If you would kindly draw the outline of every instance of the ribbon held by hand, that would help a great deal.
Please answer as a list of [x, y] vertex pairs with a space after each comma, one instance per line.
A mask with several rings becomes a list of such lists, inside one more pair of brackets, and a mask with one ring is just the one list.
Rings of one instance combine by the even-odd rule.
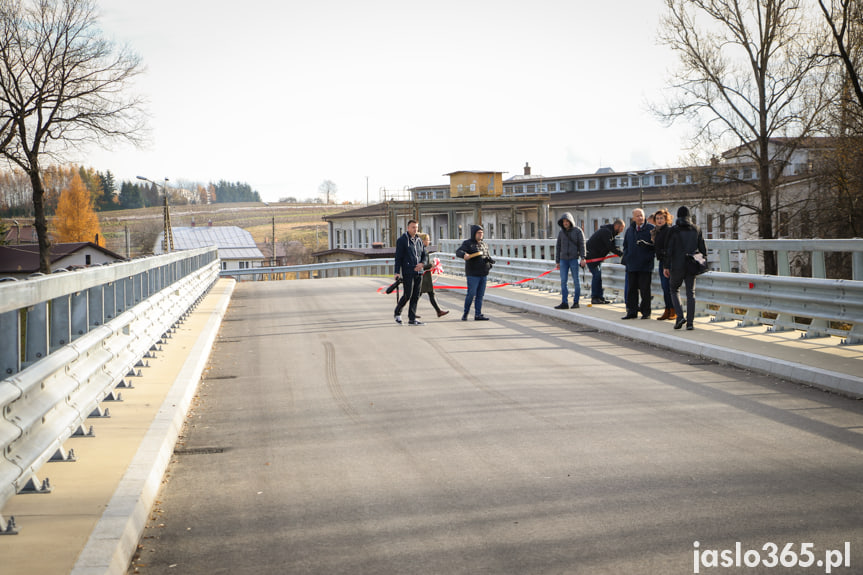
[[428, 270], [433, 274], [441, 274], [444, 272], [443, 267], [439, 259], [438, 258], [434, 258], [434, 263], [433, 267]]

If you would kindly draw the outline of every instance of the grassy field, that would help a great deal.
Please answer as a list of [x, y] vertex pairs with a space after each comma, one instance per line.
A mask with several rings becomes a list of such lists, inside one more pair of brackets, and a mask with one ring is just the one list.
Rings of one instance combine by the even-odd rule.
[[[268, 241], [272, 233], [272, 220], [275, 216], [276, 239], [280, 243], [299, 241], [313, 252], [327, 247], [327, 223], [322, 220], [323, 216], [342, 212], [355, 206], [336, 205], [279, 203], [269, 206], [258, 203], [233, 203], [226, 204], [171, 206], [171, 224], [174, 228], [191, 226], [193, 222], [197, 226], [206, 226], [210, 222], [215, 226], [237, 226], [250, 232], [256, 242]], [[128, 227], [130, 235], [130, 251], [132, 257], [149, 253], [163, 225], [163, 208], [144, 208], [140, 209], [103, 212], [99, 213], [100, 224], [107, 248], [121, 254], [126, 254], [125, 228]]]

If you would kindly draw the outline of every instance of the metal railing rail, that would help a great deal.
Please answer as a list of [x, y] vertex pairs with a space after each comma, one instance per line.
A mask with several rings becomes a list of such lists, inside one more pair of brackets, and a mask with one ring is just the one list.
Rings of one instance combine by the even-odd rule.
[[377, 258], [371, 259], [355, 260], [286, 266], [266, 267], [220, 271], [220, 277], [234, 277], [239, 281], [277, 279], [292, 273], [298, 280], [304, 273], [308, 279], [315, 279], [356, 275], [373, 275], [392, 276], [394, 269], [394, 258]]
[[[796, 254], [805, 254], [809, 259], [813, 278], [826, 278], [825, 255], [831, 253], [850, 253], [852, 261], [852, 280], [863, 281], [863, 239], [843, 239], [831, 240], [817, 239], [795, 240], [732, 240], [710, 239], [706, 241], [711, 267], [717, 271], [732, 272], [732, 261], [744, 265], [747, 273], [758, 274], [761, 269], [764, 251], [776, 251], [780, 277], [791, 275], [792, 262]], [[493, 257], [549, 260], [553, 261], [556, 239], [540, 239], [538, 240], [486, 240]], [[440, 251], [454, 253], [463, 240], [439, 240]]]
[[[717, 272], [712, 272], [698, 277], [697, 314], [712, 316], [713, 321], [739, 320], [739, 326], [763, 324], [774, 331], [801, 329], [805, 338], [833, 335], [844, 337], [847, 344], [863, 343], [863, 282]], [[521, 240], [512, 242], [502, 240], [491, 242], [496, 263], [489, 277], [495, 283], [515, 283], [527, 278], [537, 278], [519, 285], [524, 288], [557, 292], [560, 288], [560, 277], [557, 271], [538, 277], [554, 268], [552, 247], [547, 240]], [[241, 270], [222, 271], [221, 274], [241, 278], [260, 279], [273, 275], [307, 273], [309, 277], [340, 277], [344, 275], [392, 275], [393, 260], [389, 258]], [[622, 302], [626, 271], [620, 264], [606, 263], [602, 265], [603, 282], [607, 294]], [[464, 276], [464, 262], [450, 252], [443, 251], [432, 254], [439, 259], [448, 275]], [[845, 240], [826, 240], [818, 246], [822, 253], [860, 248], [858, 239], [852, 246]], [[655, 272], [652, 281], [653, 304], [656, 309], [664, 306], [659, 278]], [[586, 270], [578, 273], [582, 294], [589, 292], [591, 275]], [[533, 259], [508, 256], [513, 253], [538, 253], [551, 259]], [[807, 247], [792, 239], [793, 244], [785, 244], [791, 251]], [[741, 246], [730, 240], [722, 249], [734, 250]], [[441, 242], [447, 246], [458, 246], [455, 240]], [[748, 245], [751, 250], [759, 246]]]
[[[218, 251], [214, 248], [205, 248], [62, 274], [56, 274], [0, 285], [0, 313], [5, 377], [0, 383], [0, 510], [14, 494], [24, 492], [43, 493], [51, 490], [48, 480], [40, 482], [36, 474], [46, 461], [75, 459], [61, 448], [70, 436], [91, 434], [83, 424], [88, 417], [106, 417], [100, 406], [103, 401], [116, 400], [115, 390], [160, 340], [202, 298], [218, 277]], [[15, 523], [0, 516], [0, 534], [16, 534]], [[21, 362], [22, 355], [33, 360]], [[26, 325], [26, 335], [22, 333], [22, 324]]]
[[[696, 287], [697, 315], [712, 315], [712, 321], [739, 320], [740, 327], [764, 324], [772, 331], [803, 330], [802, 338], [810, 338], [834, 335], [844, 337], [846, 344], [863, 344], [863, 281], [819, 279], [718, 272], [713, 271], [699, 276]], [[535, 277], [555, 267], [553, 261], [499, 257], [489, 275], [490, 281], [512, 283], [521, 279]], [[625, 270], [622, 265], [605, 263], [602, 267], [603, 283], [606, 293], [617, 292], [617, 300], [622, 301], [625, 282]], [[541, 289], [555, 292], [560, 290], [560, 275], [557, 271], [519, 286], [528, 289]], [[464, 276], [464, 262], [453, 254], [437, 252], [436, 256], [440, 259], [447, 275]], [[664, 307], [658, 274], [654, 272], [651, 287], [654, 308]], [[589, 293], [591, 277], [589, 273], [579, 275], [582, 294]]]

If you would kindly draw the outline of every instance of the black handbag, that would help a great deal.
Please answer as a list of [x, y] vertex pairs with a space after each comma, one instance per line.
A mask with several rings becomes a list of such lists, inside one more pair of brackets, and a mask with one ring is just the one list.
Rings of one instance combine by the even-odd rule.
[[695, 276], [700, 275], [708, 271], [708, 265], [705, 256], [699, 252], [695, 252], [690, 254], [686, 254], [686, 274]]

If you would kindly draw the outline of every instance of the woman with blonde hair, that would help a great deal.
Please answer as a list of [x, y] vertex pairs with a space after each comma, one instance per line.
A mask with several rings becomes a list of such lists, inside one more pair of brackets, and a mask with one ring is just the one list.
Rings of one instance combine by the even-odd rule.
[[653, 241], [659, 266], [658, 270], [664, 298], [665, 308], [664, 313], [656, 319], [660, 320], [675, 319], [676, 315], [671, 296], [670, 284], [670, 280], [664, 273], [664, 266], [663, 262], [667, 253], [667, 247], [668, 237], [673, 221], [673, 217], [667, 209], [663, 208], [654, 213], [655, 225]]
[[[432, 273], [433, 263], [430, 262], [425, 264], [424, 271], [421, 281], [420, 293], [420, 297], [424, 294], [428, 294], [429, 299], [437, 314], [437, 317], [442, 317], [450, 312], [447, 310], [442, 310], [436, 301], [433, 282]], [[426, 249], [430, 244], [430, 235], [423, 233], [418, 234]]]

